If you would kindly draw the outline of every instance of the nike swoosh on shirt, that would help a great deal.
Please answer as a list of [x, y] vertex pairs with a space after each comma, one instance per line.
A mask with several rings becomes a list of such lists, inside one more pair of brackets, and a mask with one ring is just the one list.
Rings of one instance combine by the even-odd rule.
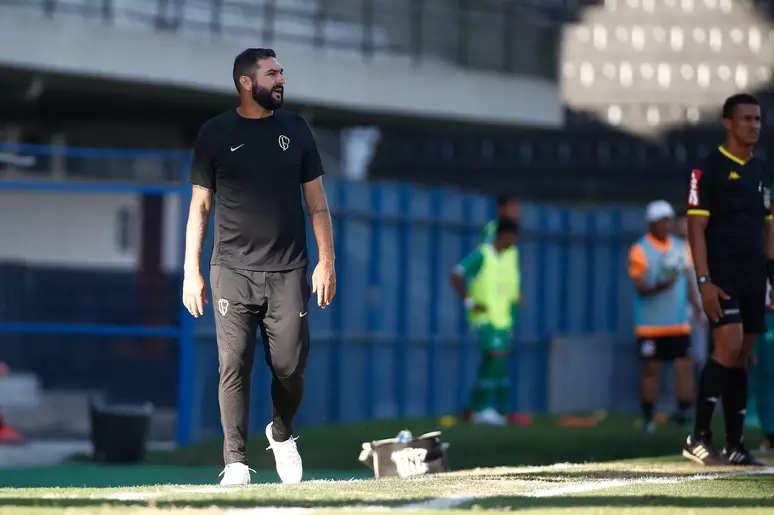
[[236, 147], [231, 147], [231, 151], [233, 152], [242, 147], [245, 144], [242, 144]]

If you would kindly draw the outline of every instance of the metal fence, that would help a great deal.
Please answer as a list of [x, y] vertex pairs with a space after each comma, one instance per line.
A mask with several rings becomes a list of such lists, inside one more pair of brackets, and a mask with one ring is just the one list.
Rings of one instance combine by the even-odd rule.
[[300, 45], [311, 49], [351, 52], [368, 61], [382, 56], [409, 59], [414, 62], [432, 61], [457, 64], [464, 67], [553, 78], [557, 77], [557, 60], [559, 45], [559, 24], [546, 20], [534, 10], [524, 9], [514, 2], [422, 0], [90, 0], [0, 0], [0, 5], [36, 10], [50, 17], [74, 16], [85, 17], [117, 26], [144, 28], [190, 36], [212, 37], [250, 42], [251, 46]]
[[[0, 263], [0, 340], [0, 356], [17, 369], [35, 371], [47, 387], [102, 389], [128, 401], [150, 401], [178, 409], [178, 441], [183, 444], [218, 434], [217, 361], [211, 305], [205, 317], [194, 320], [180, 306], [180, 266], [189, 192], [187, 186], [150, 187], [100, 181], [21, 181], [0, 177], [0, 198], [4, 205], [3, 252], [28, 248], [30, 259], [20, 257]], [[492, 197], [446, 189], [419, 188], [405, 184], [327, 180], [327, 189], [333, 213], [339, 287], [335, 303], [324, 311], [313, 307], [309, 314], [313, 338], [306, 399], [299, 415], [300, 425], [397, 417], [419, 417], [459, 411], [466, 399], [478, 362], [478, 353], [466, 327], [463, 309], [447, 282], [453, 265], [476, 246], [481, 228], [495, 213]], [[511, 361], [511, 404], [515, 410], [538, 412], [550, 410], [550, 391], [573, 391], [550, 374], [554, 337], [561, 335], [606, 335], [605, 360], [590, 347], [586, 362], [576, 364], [609, 379], [612, 392], [628, 387], [637, 361], [631, 330], [631, 288], [625, 273], [628, 246], [645, 227], [638, 206], [586, 207], [525, 204], [522, 208], [523, 232], [520, 243], [525, 303]], [[135, 261], [96, 263], [106, 239], [117, 238], [105, 219], [113, 216], [112, 204], [150, 196], [163, 196], [169, 204], [163, 223], [178, 252], [169, 270], [149, 282]], [[258, 430], [270, 414], [269, 377], [263, 362], [255, 361], [252, 427]], [[635, 397], [616, 396], [598, 407], [619, 410], [637, 409]], [[94, 158], [107, 161], [133, 160], [127, 152], [104, 151]], [[563, 397], [562, 406], [587, 406], [589, 399]], [[52, 213], [49, 203], [75, 197], [68, 207]], [[311, 227], [308, 240], [313, 267], [317, 252]], [[39, 247], [58, 240], [50, 255], [40, 256]], [[80, 149], [62, 149], [60, 153], [79, 155]], [[205, 260], [212, 243], [210, 231]]]

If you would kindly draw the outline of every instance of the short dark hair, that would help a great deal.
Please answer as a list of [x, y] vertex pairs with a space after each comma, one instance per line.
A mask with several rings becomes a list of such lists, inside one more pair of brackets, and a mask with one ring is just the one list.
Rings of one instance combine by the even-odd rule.
[[750, 94], [743, 93], [731, 96], [726, 99], [723, 105], [722, 116], [725, 119], [729, 119], [733, 118], [737, 106], [744, 105], [760, 105], [756, 97]]
[[502, 218], [498, 219], [497, 226], [497, 234], [498, 236], [505, 233], [514, 233], [518, 234], [520, 231], [520, 227], [518, 223], [514, 221], [509, 219]]
[[240, 91], [239, 84], [239, 80], [241, 76], [248, 76], [253, 77], [260, 61], [269, 58], [276, 58], [276, 54], [274, 50], [270, 48], [248, 48], [235, 57], [233, 68], [233, 80], [238, 92]]
[[509, 203], [510, 202], [516, 201], [516, 198], [513, 196], [505, 194], [501, 194], [497, 196], [497, 206], [498, 208], [503, 206]]

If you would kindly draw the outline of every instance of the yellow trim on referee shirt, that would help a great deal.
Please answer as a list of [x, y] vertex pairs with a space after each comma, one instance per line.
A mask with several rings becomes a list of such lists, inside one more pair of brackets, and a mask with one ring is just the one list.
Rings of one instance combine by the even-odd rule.
[[766, 215], [765, 219], [766, 221], [770, 221], [774, 220], [774, 215], [770, 214], [768, 215]]
[[687, 215], [705, 216], [709, 216], [710, 212], [708, 210], [696, 209], [691, 209], [687, 210]]
[[722, 145], [718, 147], [719, 150], [724, 156], [738, 164], [744, 166], [746, 163], [746, 161], [728, 152]]

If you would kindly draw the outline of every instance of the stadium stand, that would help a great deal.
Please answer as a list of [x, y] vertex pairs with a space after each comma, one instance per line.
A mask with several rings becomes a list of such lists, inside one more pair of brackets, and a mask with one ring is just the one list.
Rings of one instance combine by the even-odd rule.
[[[769, 22], [773, 2], [744, 3], [727, 0], [647, 0], [592, 2], [523, 0], [518, 3], [549, 15], [552, 19], [564, 21], [562, 54], [560, 61], [562, 90], [567, 108], [564, 127], [558, 130], [525, 128], [485, 135], [480, 130], [430, 137], [396, 128], [386, 130], [370, 171], [376, 177], [419, 177], [422, 182], [461, 185], [489, 190], [503, 184], [525, 198], [608, 201], [643, 201], [662, 195], [678, 200], [682, 193], [681, 175], [689, 164], [704, 156], [719, 137], [719, 107], [725, 97], [743, 89], [758, 92], [765, 113], [774, 106], [768, 91], [774, 60], [774, 33]], [[765, 141], [758, 153], [766, 156]], [[774, 118], [765, 117], [768, 127]]]

